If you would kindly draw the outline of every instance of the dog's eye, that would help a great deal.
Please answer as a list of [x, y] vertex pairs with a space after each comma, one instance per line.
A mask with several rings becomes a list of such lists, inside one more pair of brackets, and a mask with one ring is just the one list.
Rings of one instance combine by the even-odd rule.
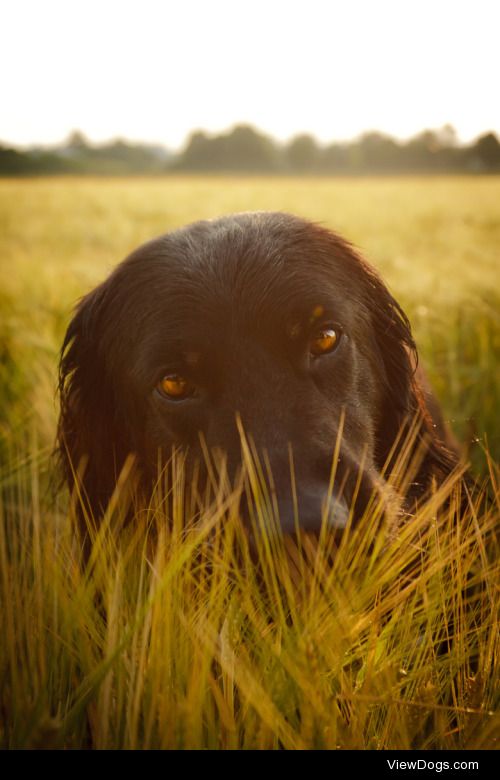
[[163, 377], [158, 384], [157, 387], [161, 394], [170, 399], [181, 400], [191, 396], [194, 392], [195, 388], [192, 382], [185, 378], [176, 374], [170, 374]]
[[314, 334], [309, 343], [309, 348], [310, 354], [316, 357], [332, 352], [338, 344], [340, 337], [340, 331], [331, 326], [325, 326], [320, 329]]

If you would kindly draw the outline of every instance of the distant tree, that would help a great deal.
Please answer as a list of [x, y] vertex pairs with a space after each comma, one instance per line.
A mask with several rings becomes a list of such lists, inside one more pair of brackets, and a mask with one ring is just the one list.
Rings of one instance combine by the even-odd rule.
[[252, 171], [271, 171], [277, 169], [277, 151], [273, 141], [263, 134], [256, 131], [253, 127], [246, 125], [238, 125], [229, 134], [221, 137], [217, 149], [218, 162], [221, 169]]
[[345, 143], [333, 143], [328, 145], [321, 151], [319, 164], [323, 172], [328, 173], [346, 173], [349, 169], [349, 145]]
[[33, 168], [33, 164], [30, 156], [17, 150], [8, 147], [0, 146], [0, 175], [12, 175], [14, 176], [31, 172]]
[[500, 144], [497, 137], [492, 131], [479, 137], [475, 144], [472, 146], [471, 151], [472, 156], [478, 159], [485, 170], [494, 170], [500, 167]]
[[276, 147], [271, 139], [247, 125], [240, 125], [235, 127], [228, 133], [210, 138], [205, 133], [198, 131], [192, 134], [185, 149], [174, 167], [186, 170], [241, 171], [262, 172], [276, 170], [278, 166], [278, 155]]
[[391, 170], [397, 169], [401, 164], [401, 148], [393, 139], [386, 135], [375, 131], [371, 131], [362, 135], [357, 144], [358, 150], [358, 167], [372, 171]]
[[73, 130], [68, 136], [64, 145], [67, 149], [84, 151], [89, 148], [90, 144], [84, 134], [79, 130]]
[[433, 130], [426, 130], [421, 132], [409, 140], [403, 147], [403, 160], [407, 169], [431, 170], [435, 168], [436, 158], [436, 154], [441, 147], [437, 133]]
[[152, 173], [164, 171], [166, 158], [165, 154], [159, 154], [158, 147], [145, 144], [134, 144], [119, 138], [103, 144], [90, 144], [80, 131], [73, 131], [63, 145], [53, 150], [54, 155], [65, 161], [66, 168], [81, 173], [116, 175], [131, 173]]
[[320, 150], [314, 138], [308, 134], [301, 134], [292, 139], [285, 148], [285, 159], [291, 169], [301, 173], [313, 171], [317, 169], [320, 158]]
[[207, 170], [210, 166], [210, 140], [205, 132], [199, 130], [193, 132], [189, 138], [185, 149], [173, 163], [171, 168], [177, 168], [189, 170]]
[[92, 159], [98, 163], [104, 171], [123, 173], [138, 173], [142, 172], [147, 173], [161, 170], [163, 166], [163, 160], [159, 159], [157, 153], [154, 148], [146, 145], [129, 143], [121, 139], [116, 139], [115, 141], [92, 149], [88, 159]]

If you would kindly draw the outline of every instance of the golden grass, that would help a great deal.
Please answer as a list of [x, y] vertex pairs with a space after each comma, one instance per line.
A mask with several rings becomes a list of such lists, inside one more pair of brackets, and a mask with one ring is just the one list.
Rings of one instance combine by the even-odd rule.
[[[210, 497], [199, 499], [195, 522], [185, 507], [182, 467], [176, 467], [165, 491], [125, 525], [118, 495], [94, 536], [90, 561], [84, 563], [67, 514], [46, 508], [40, 498], [38, 469], [35, 461], [8, 492], [0, 523], [0, 601], [2, 610], [0, 744], [4, 747], [105, 748], [326, 749], [497, 748], [500, 722], [498, 681], [500, 556], [494, 532], [498, 519], [500, 492], [486, 500], [478, 489], [465, 512], [459, 513], [464, 490], [458, 471], [398, 532], [375, 505], [339, 538], [324, 525], [319, 540], [305, 535], [297, 543], [272, 531], [272, 513], [255, 477], [249, 480], [256, 507], [252, 545], [238, 518], [238, 496], [219, 481]], [[499, 485], [493, 465], [489, 486]]]

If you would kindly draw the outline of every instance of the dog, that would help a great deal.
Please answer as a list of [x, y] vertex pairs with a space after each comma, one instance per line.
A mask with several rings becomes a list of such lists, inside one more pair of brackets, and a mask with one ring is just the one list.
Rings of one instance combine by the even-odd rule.
[[[441, 484], [456, 467], [459, 459], [422, 372], [417, 367], [417, 352], [407, 317], [378, 274], [345, 239], [324, 227], [286, 213], [260, 212], [236, 214], [192, 224], [141, 245], [77, 305], [61, 350], [59, 385], [61, 407], [58, 431], [58, 447], [65, 480], [72, 491], [77, 487], [87, 512], [97, 519], [105, 511], [125, 462], [132, 454], [142, 495], [153, 489], [160, 457], [165, 463], [174, 450], [185, 453], [187, 464], [203, 463], [205, 452], [223, 452], [229, 475], [235, 475], [242, 458], [242, 428], [270, 468], [283, 532], [293, 532], [296, 507], [301, 529], [316, 532], [326, 511], [330, 526], [340, 529], [364, 512], [374, 494], [382, 494], [412, 430], [412, 454], [418, 453], [414, 475], [398, 497], [405, 512], [411, 512], [435, 484]], [[291, 452], [293, 457], [295, 497], [292, 501]], [[331, 486], [332, 463], [336, 475]]]

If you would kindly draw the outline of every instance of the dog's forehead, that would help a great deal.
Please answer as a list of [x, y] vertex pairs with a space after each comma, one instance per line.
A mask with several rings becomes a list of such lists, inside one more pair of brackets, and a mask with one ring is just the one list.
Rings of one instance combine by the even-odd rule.
[[330, 232], [301, 231], [302, 223], [293, 219], [288, 223], [265, 213], [256, 223], [251, 219], [254, 215], [241, 215], [242, 220], [221, 220], [211, 224], [200, 223], [167, 237], [164, 272], [165, 295], [176, 301], [176, 314], [185, 315], [208, 312], [211, 308], [226, 314], [230, 311], [232, 318], [252, 322], [259, 316], [286, 317], [297, 312], [308, 315], [326, 299], [338, 298], [341, 306], [352, 284], [344, 259], [339, 257], [343, 248], [332, 243]]
[[200, 354], [226, 354], [231, 342], [255, 339], [267, 342], [297, 338], [316, 321], [331, 320], [348, 327], [356, 309], [351, 303], [359, 294], [351, 267], [356, 260], [343, 240], [326, 230], [316, 230], [308, 223], [281, 215], [266, 215], [254, 219], [254, 215], [219, 220], [214, 223], [199, 223], [167, 235], [143, 247], [130, 258], [131, 263], [125, 269], [119, 316], [134, 322], [133, 341], [155, 361], [157, 350], [174, 351], [189, 365], [196, 365]]
[[207, 328], [212, 335], [220, 328], [224, 334], [228, 327], [237, 328], [241, 331], [253, 332], [274, 327], [292, 329], [309, 324], [324, 317], [346, 318], [348, 314], [348, 291], [345, 283], [338, 283], [334, 273], [322, 273], [311, 264], [297, 269], [287, 267], [286, 261], [278, 262], [271, 266], [257, 258], [254, 263], [235, 257], [209, 260], [167, 278], [159, 314], [166, 326], [194, 329]]
[[[130, 373], [149, 382], [161, 367], [176, 371], [187, 367], [191, 372], [218, 371], [230, 365], [237, 373], [239, 361], [247, 361], [253, 352], [264, 359], [286, 356], [294, 341], [305, 338], [315, 323], [327, 322], [339, 324], [344, 331], [354, 335], [362, 325], [364, 308], [356, 266], [360, 262], [348, 245], [329, 231], [317, 231], [308, 223], [276, 224], [272, 219], [264, 224], [232, 224], [200, 225], [167, 235], [142, 247], [126, 261], [120, 275], [120, 292], [113, 292], [117, 319], [133, 324], [128, 345], [121, 343], [118, 348]], [[115, 327], [113, 333], [123, 332]]]

